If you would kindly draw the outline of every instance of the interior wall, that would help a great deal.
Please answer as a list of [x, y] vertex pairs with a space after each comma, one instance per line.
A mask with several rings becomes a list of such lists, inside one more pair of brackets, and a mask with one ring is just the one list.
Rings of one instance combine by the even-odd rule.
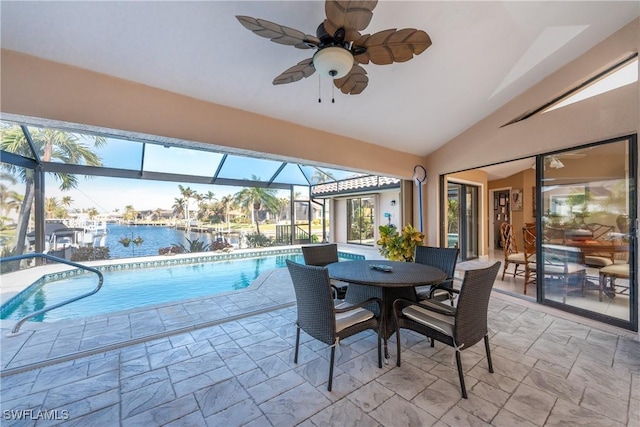
[[640, 117], [639, 100], [640, 86], [637, 82], [580, 102], [503, 127], [509, 121], [549, 101], [585, 79], [602, 71], [633, 52], [637, 52], [640, 44], [640, 18], [633, 21], [579, 57], [549, 76], [425, 158], [424, 162], [430, 175], [425, 203], [425, 222], [428, 226], [427, 240], [429, 244], [436, 244], [439, 239], [439, 206], [438, 176], [458, 171], [531, 156], [537, 154], [604, 140], [619, 136], [637, 133], [640, 128]]
[[[535, 222], [535, 217], [533, 211], [533, 198], [535, 187], [535, 170], [531, 169], [526, 170], [502, 179], [494, 180], [488, 182], [488, 190], [507, 188], [514, 189], [522, 189], [522, 211], [511, 210], [510, 215], [510, 222], [514, 227], [518, 248], [524, 248], [523, 236], [521, 231], [525, 223], [531, 222]], [[492, 207], [487, 208], [492, 210]]]

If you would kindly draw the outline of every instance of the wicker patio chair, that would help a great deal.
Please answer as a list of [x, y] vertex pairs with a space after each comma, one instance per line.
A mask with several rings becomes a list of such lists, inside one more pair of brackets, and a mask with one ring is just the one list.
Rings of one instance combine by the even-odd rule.
[[[599, 301], [603, 301], [603, 291], [611, 298], [615, 297], [615, 294], [629, 294], [630, 287], [628, 282], [622, 285], [620, 284], [616, 285], [616, 279], [620, 278], [629, 280], [630, 276], [630, 268], [629, 264], [617, 264], [604, 267], [599, 270]], [[607, 281], [609, 282], [609, 286], [607, 288]]]
[[505, 222], [501, 224], [500, 231], [500, 236], [505, 258], [502, 276], [502, 280], [504, 280], [505, 274], [510, 264], [514, 264], [514, 269], [513, 276], [523, 275], [523, 273], [518, 271], [518, 267], [521, 265], [526, 265], [525, 254], [518, 251], [517, 243], [512, 224]]
[[319, 244], [301, 247], [304, 259], [306, 265], [323, 266], [334, 262], [338, 262], [338, 255], [337, 244]]
[[586, 294], [587, 280], [586, 269], [584, 265], [584, 256], [580, 249], [568, 246], [544, 244], [542, 246], [544, 280], [546, 287], [556, 285], [562, 288], [562, 303], [566, 304], [567, 295], [570, 287], [576, 285], [580, 286], [582, 297]]
[[401, 349], [400, 328], [409, 329], [420, 333], [433, 340], [437, 340], [454, 348], [461, 390], [463, 399], [467, 397], [460, 352], [469, 348], [484, 338], [485, 348], [489, 372], [493, 373], [493, 368], [489, 344], [487, 321], [487, 313], [490, 294], [500, 267], [500, 261], [488, 267], [466, 271], [463, 280], [456, 307], [452, 307], [437, 301], [422, 301], [418, 303], [403, 299], [399, 299], [394, 302], [394, 316], [396, 328], [397, 356], [397, 366], [401, 367]]
[[[323, 266], [339, 261], [338, 255], [337, 244], [320, 244], [301, 247], [304, 259], [306, 265]], [[331, 278], [331, 283], [334, 287], [337, 299], [344, 299], [348, 288], [348, 283], [332, 279]]]
[[[592, 267], [599, 268], [610, 266], [615, 263], [615, 253], [596, 253], [598, 252], [585, 255], [585, 265]], [[610, 234], [614, 231], [615, 227], [611, 225], [607, 225], [596, 223], [591, 223], [586, 225], [587, 229], [592, 232], [592, 240], [599, 242], [600, 241], [606, 241], [610, 239]]]
[[335, 354], [335, 348], [340, 340], [369, 329], [375, 330], [378, 335], [378, 366], [382, 368], [381, 352], [382, 332], [382, 319], [363, 307], [373, 302], [377, 303], [379, 307], [378, 313], [382, 313], [381, 301], [377, 298], [372, 298], [357, 304], [344, 303], [335, 306], [332, 297], [328, 271], [326, 267], [310, 266], [298, 264], [289, 260], [285, 260], [294, 286], [297, 304], [296, 339], [294, 361], [297, 364], [301, 329], [312, 337], [332, 347], [331, 351], [328, 386], [327, 390], [331, 392]]
[[531, 284], [536, 287], [537, 276], [536, 275], [536, 241], [537, 237], [536, 232], [536, 224], [527, 224], [523, 229], [524, 255], [524, 264], [525, 268], [524, 277], [524, 293], [526, 296], [527, 290], [527, 286]]
[[440, 301], [449, 299], [453, 307], [456, 294], [450, 291], [453, 287], [454, 275], [459, 253], [459, 248], [445, 248], [425, 246], [417, 246], [415, 252], [414, 262], [435, 267], [445, 272], [447, 278], [440, 283], [435, 285], [420, 286], [416, 287], [416, 293], [419, 300], [428, 299], [434, 299]]

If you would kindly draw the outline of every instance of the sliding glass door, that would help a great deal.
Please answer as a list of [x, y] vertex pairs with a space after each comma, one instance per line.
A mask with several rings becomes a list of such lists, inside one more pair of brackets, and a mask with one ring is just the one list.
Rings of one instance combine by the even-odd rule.
[[447, 236], [446, 247], [456, 247], [460, 249], [460, 258], [462, 261], [478, 258], [479, 243], [479, 211], [478, 207], [479, 195], [479, 187], [472, 185], [461, 183], [449, 182], [447, 185], [447, 196], [446, 233], [442, 234]]
[[348, 243], [368, 245], [374, 246], [374, 224], [375, 202], [373, 197], [364, 197], [360, 198], [347, 199], [347, 239]]
[[538, 160], [540, 185], [538, 196], [540, 201], [537, 239], [538, 263], [540, 267], [537, 271], [539, 291], [543, 302], [562, 306], [569, 311], [585, 313], [590, 317], [603, 318], [622, 326], [637, 325], [637, 266], [635, 225], [637, 200], [637, 142], [633, 137], [542, 156]]

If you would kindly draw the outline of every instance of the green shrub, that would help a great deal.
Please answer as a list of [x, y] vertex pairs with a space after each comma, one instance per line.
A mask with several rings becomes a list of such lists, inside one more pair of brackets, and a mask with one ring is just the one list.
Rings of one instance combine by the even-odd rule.
[[84, 261], [103, 260], [110, 259], [110, 252], [108, 247], [81, 247], [74, 252], [71, 257], [71, 261], [77, 262]]
[[227, 252], [233, 249], [232, 245], [226, 242], [221, 240], [222, 241], [218, 241], [212, 242], [209, 246], [209, 250], [212, 251], [223, 251]]
[[205, 243], [205, 241], [201, 241], [197, 238], [192, 241], [192, 240], [187, 239], [188, 247], [182, 244], [172, 244], [174, 246], [181, 247], [184, 253], [189, 253], [204, 252], [209, 250], [209, 244]]
[[184, 249], [178, 245], [174, 245], [167, 247], [159, 248], [158, 253], [160, 255], [171, 255], [180, 254], [184, 253]]
[[273, 240], [266, 236], [258, 233], [251, 234], [247, 234], [246, 237], [247, 243], [250, 248], [268, 247], [274, 244]]
[[[2, 262], [0, 265], [0, 273], [6, 273], [19, 270], [20, 268], [20, 261], [14, 261], [10, 262]], [[16, 255], [16, 247], [10, 248], [5, 246], [2, 250], [1, 255], [2, 258], [10, 257]]]
[[379, 250], [382, 255], [386, 258], [393, 261], [400, 261], [413, 262], [414, 255], [416, 246], [423, 246], [424, 234], [414, 229], [410, 223], [403, 228], [399, 234], [397, 228], [391, 225], [387, 225], [379, 226], [380, 238], [376, 243], [380, 246]]

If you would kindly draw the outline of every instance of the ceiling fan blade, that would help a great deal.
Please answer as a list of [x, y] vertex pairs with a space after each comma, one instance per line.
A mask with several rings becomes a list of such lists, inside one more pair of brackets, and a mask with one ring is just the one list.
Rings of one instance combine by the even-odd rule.
[[339, 79], [334, 79], [334, 85], [345, 94], [356, 95], [361, 93], [367, 86], [369, 80], [364, 69], [358, 65], [354, 65], [350, 72], [345, 76]]
[[273, 85], [286, 84], [298, 81], [311, 75], [315, 72], [315, 68], [313, 66], [313, 58], [309, 58], [300, 62], [296, 65], [286, 70], [278, 76], [273, 80]]
[[303, 32], [262, 19], [258, 19], [246, 16], [235, 16], [243, 26], [256, 34], [262, 37], [268, 38], [272, 41], [280, 44], [289, 45], [302, 49], [307, 49], [318, 46], [321, 42], [318, 38], [312, 35], [304, 34]]
[[327, 0], [325, 4], [325, 11], [327, 18], [324, 23], [326, 31], [332, 35], [340, 28], [344, 28], [345, 32], [345, 41], [352, 41], [359, 37], [359, 31], [363, 30], [370, 24], [373, 9], [377, 6], [377, 0], [358, 1], [340, 0]]
[[354, 41], [354, 45], [361, 46], [366, 48], [366, 52], [356, 56], [357, 62], [365, 64], [372, 62], [378, 65], [383, 65], [390, 64], [394, 62], [404, 62], [412, 59], [414, 55], [418, 55], [428, 48], [432, 43], [428, 34], [421, 30], [409, 28], [400, 30], [392, 29], [385, 30], [371, 35], [364, 35]]

